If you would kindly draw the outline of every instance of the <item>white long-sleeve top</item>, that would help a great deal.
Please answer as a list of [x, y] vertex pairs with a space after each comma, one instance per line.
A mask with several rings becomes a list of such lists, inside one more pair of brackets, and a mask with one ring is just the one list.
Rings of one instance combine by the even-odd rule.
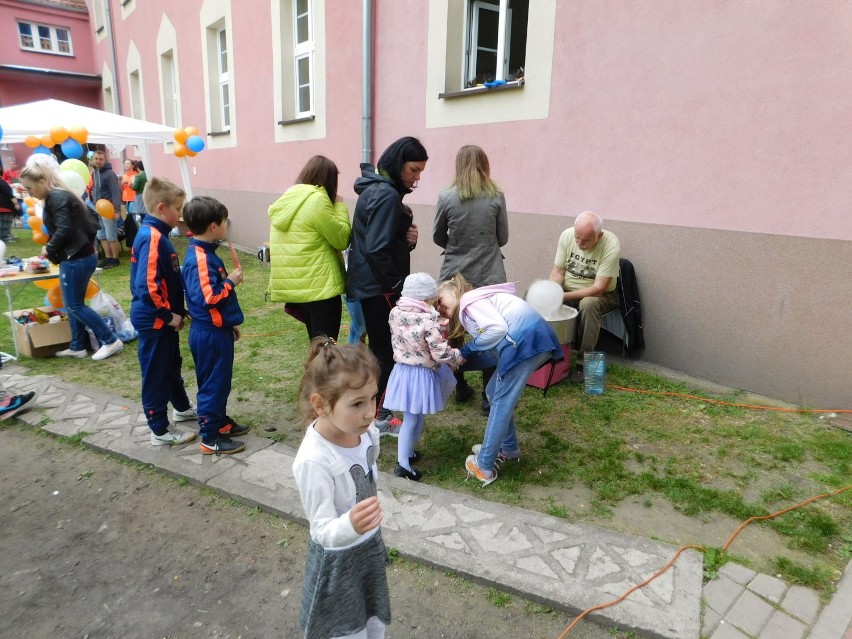
[[376, 528], [362, 535], [356, 532], [349, 517], [349, 512], [357, 501], [371, 495], [363, 493], [370, 490], [374, 496], [378, 470], [375, 462], [379, 453], [379, 432], [373, 424], [362, 437], [362, 442], [366, 440], [372, 448], [368, 456], [372, 477], [358, 478], [362, 486], [356, 486], [356, 481], [352, 474], [352, 466], [341, 454], [340, 449], [317, 432], [313, 422], [308, 428], [295, 458], [292, 469], [298, 486], [303, 507], [310, 525], [310, 538], [325, 548], [342, 548], [356, 544], [376, 533]]

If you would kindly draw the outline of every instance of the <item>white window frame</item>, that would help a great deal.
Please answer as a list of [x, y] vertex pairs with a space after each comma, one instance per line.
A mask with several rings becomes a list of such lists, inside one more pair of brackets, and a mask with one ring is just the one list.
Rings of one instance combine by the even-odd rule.
[[[230, 78], [227, 58], [228, 54], [228, 33], [226, 28], [223, 26], [216, 31], [216, 53], [218, 76], [219, 110], [222, 131], [230, 131], [231, 120], [230, 117], [230, 102], [231, 98], [230, 85]], [[225, 41], [223, 49], [223, 37]]]
[[[494, 80], [505, 80], [508, 74], [508, 68], [510, 52], [511, 20], [512, 11], [508, 6], [508, 0], [499, 0], [499, 4], [482, 0], [470, 0], [468, 7], [469, 12], [466, 48], [467, 65], [466, 63], [465, 87], [477, 74], [477, 60], [480, 49], [477, 45], [479, 38], [479, 28], [481, 11], [491, 11], [497, 14], [498, 20], [497, 49], [493, 51], [497, 62]], [[502, 64], [498, 63], [502, 58]]]
[[[70, 27], [60, 27], [24, 20], [18, 20], [18, 36], [19, 46], [22, 50], [38, 52], [70, 57], [74, 55]], [[29, 27], [30, 33], [29, 37], [33, 43], [29, 46], [26, 46], [23, 39], [25, 37], [21, 30], [21, 25], [25, 25]], [[48, 29], [49, 48], [45, 48], [42, 44], [43, 39], [38, 29]], [[61, 51], [59, 47], [59, 42], [67, 42], [68, 46], [68, 51]], [[64, 31], [67, 35], [67, 40], [60, 40], [58, 31]]]
[[[315, 98], [314, 83], [314, 53], [315, 49], [312, 0], [305, 0], [307, 11], [299, 15], [298, 0], [293, 0], [293, 37], [294, 47], [293, 51], [294, 63], [293, 71], [294, 85], [294, 110], [297, 118], [308, 117], [315, 114], [314, 102]], [[299, 42], [298, 30], [300, 17], [306, 17], [308, 24], [308, 38], [303, 42]], [[306, 83], [300, 75], [299, 65], [302, 60], [307, 60], [308, 78]], [[301, 109], [301, 93], [303, 88], [307, 88], [309, 105], [309, 109]]]
[[160, 54], [162, 78], [163, 116], [163, 124], [167, 126], [176, 127], [176, 128], [181, 126], [179, 93], [177, 79], [177, 66], [175, 60], [174, 50], [170, 49]]

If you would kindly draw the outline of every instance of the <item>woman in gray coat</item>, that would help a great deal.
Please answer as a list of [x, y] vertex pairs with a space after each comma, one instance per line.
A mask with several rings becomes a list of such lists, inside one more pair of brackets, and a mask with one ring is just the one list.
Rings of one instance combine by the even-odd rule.
[[[439, 195], [433, 227], [433, 241], [444, 249], [440, 280], [449, 280], [458, 271], [476, 288], [507, 281], [500, 248], [508, 242], [509, 236], [508, 222], [504, 195], [497, 184], [491, 179], [489, 161], [483, 149], [474, 145], [466, 145], [459, 150], [456, 157], [456, 172], [453, 184]], [[474, 392], [464, 379], [463, 373], [457, 373], [456, 401], [466, 402]], [[483, 391], [483, 413], [488, 411], [488, 402]], [[484, 371], [483, 390], [492, 371]]]

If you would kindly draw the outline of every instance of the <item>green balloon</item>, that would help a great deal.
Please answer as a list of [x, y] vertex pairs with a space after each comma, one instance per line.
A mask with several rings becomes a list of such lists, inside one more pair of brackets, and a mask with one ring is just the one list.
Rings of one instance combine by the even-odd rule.
[[90, 177], [89, 169], [85, 163], [77, 159], [67, 159], [60, 164], [61, 171], [72, 171], [81, 177], [85, 184], [88, 184]]

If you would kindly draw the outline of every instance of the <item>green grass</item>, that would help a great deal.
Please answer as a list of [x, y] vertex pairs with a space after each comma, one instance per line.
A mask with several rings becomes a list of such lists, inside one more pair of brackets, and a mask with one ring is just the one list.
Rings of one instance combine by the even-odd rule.
[[[601, 396], [586, 396], [578, 385], [560, 383], [549, 389], [546, 398], [540, 390], [527, 388], [515, 413], [524, 457], [521, 464], [506, 463], [497, 482], [484, 489], [466, 480], [462, 462], [473, 444], [481, 441], [485, 423], [476, 403], [461, 407], [451, 400], [443, 413], [428, 417], [419, 449], [425, 454], [419, 467], [430, 484], [571, 519], [582, 519], [603, 526], [618, 518], [622, 504], [639, 503], [643, 519], [654, 516], [653, 504], [666, 499], [680, 516], [692, 519], [688, 542], [718, 548], [725, 540], [707, 536], [701, 522], [718, 517], [730, 517], [730, 533], [746, 518], [771, 514], [809, 497], [846, 487], [852, 477], [852, 438], [809, 413], [754, 410], [715, 404], [708, 400], [755, 403], [741, 390], [719, 395], [626, 365], [609, 365], [606, 382], [624, 387], [697, 396], [701, 399], [634, 393], [609, 389]], [[269, 270], [250, 255], [242, 255], [246, 281], [237, 290], [246, 317], [242, 338], [237, 344], [230, 415], [252, 426], [256, 434], [297, 447], [304, 428], [294, 404], [308, 340], [303, 326], [265, 299]], [[850, 541], [841, 535], [852, 529], [852, 494], [851, 490], [756, 525], [778, 534], [786, 560], [817, 572], [811, 583], [826, 583], [820, 564], [836, 572], [848, 558]], [[83, 360], [23, 360], [34, 374], [46, 374], [139, 400], [139, 371], [133, 342], [122, 354], [99, 363]], [[129, 311], [129, 255], [124, 254], [121, 267], [101, 273], [101, 286]], [[16, 309], [42, 304], [45, 292], [30, 285], [16, 292]], [[10, 245], [6, 253], [28, 258], [41, 250], [26, 239], [29, 234], [16, 229], [20, 241]], [[395, 464], [395, 441], [383, 438], [380, 465], [387, 472]], [[184, 334], [182, 348], [186, 383], [194, 393], [193, 365]], [[774, 551], [767, 549], [755, 568], [774, 572], [777, 563]], [[0, 351], [12, 351], [8, 329], [0, 334]], [[178, 237], [174, 243], [182, 259], [187, 240]], [[469, 382], [479, 391], [482, 376], [469, 373]], [[340, 340], [347, 334], [345, 319]], [[619, 525], [630, 531], [629, 520]]]

